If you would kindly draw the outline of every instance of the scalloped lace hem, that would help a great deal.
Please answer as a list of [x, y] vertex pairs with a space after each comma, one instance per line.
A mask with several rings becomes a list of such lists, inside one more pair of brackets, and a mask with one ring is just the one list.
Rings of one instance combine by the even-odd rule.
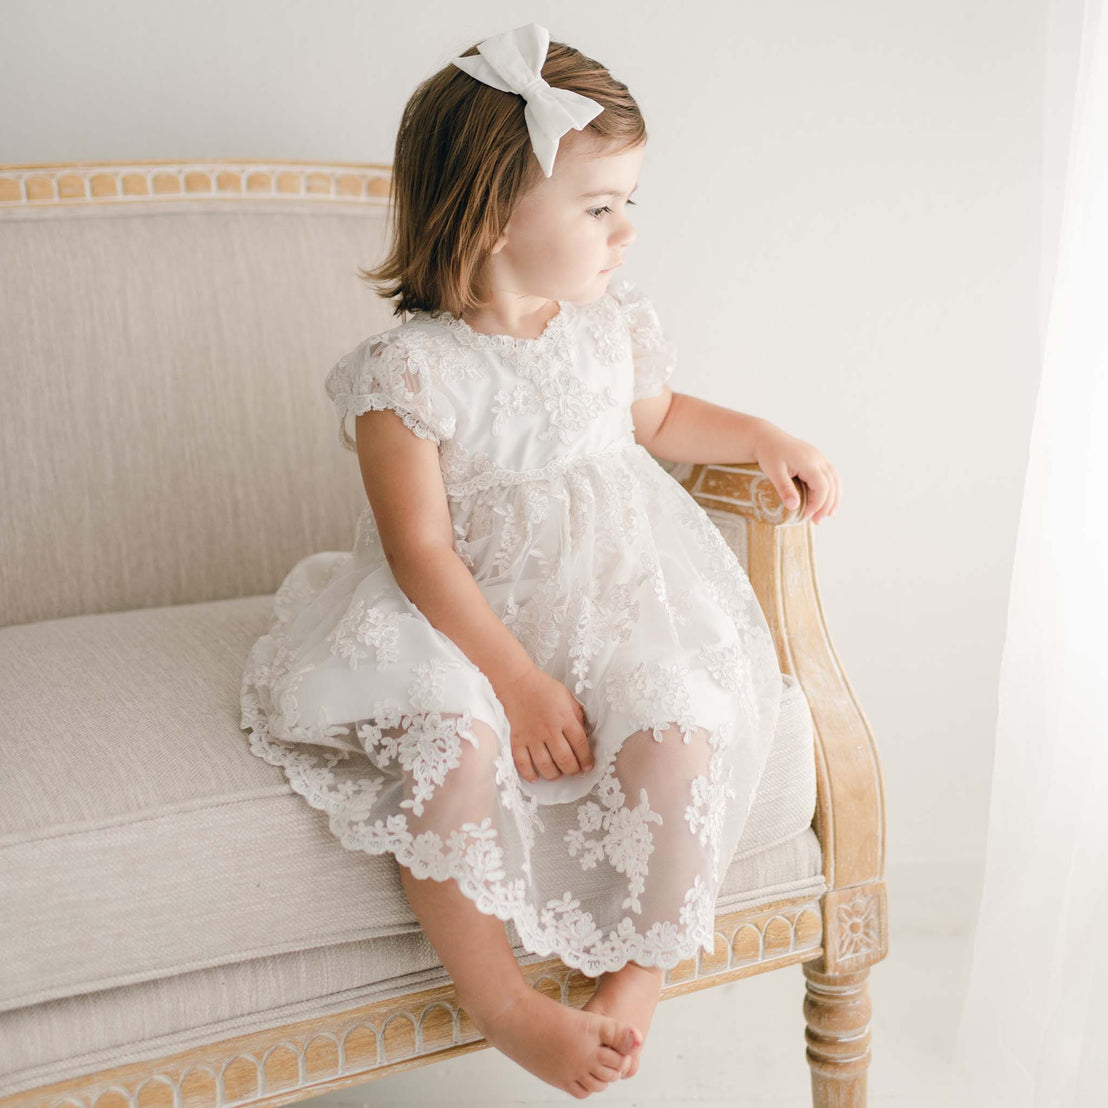
[[[514, 924], [524, 946], [533, 954], [558, 957], [564, 964], [592, 977], [619, 970], [632, 959], [642, 965], [669, 969], [692, 957], [699, 948], [709, 955], [714, 952], [714, 905], [699, 875], [686, 896], [682, 916], [683, 930], [671, 923], [655, 923], [644, 936], [635, 930], [633, 919], [626, 915], [605, 940], [590, 916], [569, 893], [548, 902], [541, 914], [524, 899], [524, 880], [520, 877], [511, 883], [477, 879], [466, 863], [467, 849], [498, 837], [487, 816], [480, 824], [466, 823], [450, 835], [448, 852], [434, 847], [439, 835], [427, 831], [413, 838], [401, 813], [359, 831], [346, 824], [343, 801], [313, 786], [310, 772], [318, 758], [270, 736], [267, 724], [261, 713], [243, 713], [242, 730], [250, 729], [249, 744], [251, 753], [283, 769], [291, 787], [313, 808], [327, 813], [330, 830], [344, 848], [373, 855], [391, 853], [419, 879], [455, 880], [460, 890], [483, 913]], [[591, 929], [595, 942], [585, 949], [578, 940]], [[707, 903], [711, 924], [694, 919]], [[324, 758], [329, 767], [344, 758], [344, 754]]]

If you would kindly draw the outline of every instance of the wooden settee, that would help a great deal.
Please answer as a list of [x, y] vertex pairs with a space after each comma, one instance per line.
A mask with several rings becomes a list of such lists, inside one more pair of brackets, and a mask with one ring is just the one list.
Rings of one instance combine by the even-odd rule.
[[[0, 973], [0, 1107], [203, 1108], [289, 1103], [484, 1047], [403, 899], [394, 859], [345, 852], [280, 774], [250, 754], [238, 718], [238, 680], [248, 647], [269, 624], [273, 591], [287, 569], [309, 551], [348, 549], [365, 498], [357, 468], [338, 446], [321, 384], [324, 371], [365, 336], [397, 322], [354, 274], [384, 250], [388, 166], [204, 162], [0, 166], [2, 391], [0, 478], [7, 524], [0, 575], [0, 878], [4, 968]], [[748, 570], [797, 701], [719, 899], [715, 950], [667, 971], [662, 999], [798, 964], [802, 970], [814, 1106], [864, 1106], [869, 1045], [868, 968], [888, 953], [884, 794], [875, 740], [833, 647], [819, 599], [811, 524], [787, 510], [756, 465], [665, 465], [711, 515]], [[590, 978], [516, 947], [532, 985], [576, 1007], [591, 995]]]

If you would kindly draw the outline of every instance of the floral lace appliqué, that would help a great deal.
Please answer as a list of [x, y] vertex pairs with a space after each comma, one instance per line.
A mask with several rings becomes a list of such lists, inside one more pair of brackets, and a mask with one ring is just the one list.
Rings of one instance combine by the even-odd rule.
[[327, 638], [333, 654], [347, 659], [351, 669], [357, 668], [359, 662], [375, 653], [377, 670], [383, 669], [385, 665], [396, 661], [399, 635], [399, 623], [402, 618], [414, 618], [395, 611], [387, 612], [378, 607], [368, 604], [364, 599], [358, 599], [348, 610]]
[[691, 786], [693, 802], [686, 808], [685, 817], [692, 834], [696, 835], [703, 845], [715, 845], [719, 842], [726, 813], [726, 799], [735, 799], [736, 793], [731, 783], [733, 770], [729, 765], [725, 771], [723, 751], [726, 747], [723, 728], [714, 732], [711, 737], [712, 750], [708, 776], [700, 775], [693, 779]]
[[[653, 850], [653, 840], [649, 823], [662, 824], [662, 816], [650, 809], [646, 788], [640, 790], [639, 803], [632, 808], [627, 807], [618, 781], [611, 765], [598, 785], [602, 806], [590, 801], [577, 806], [579, 826], [567, 832], [566, 839], [570, 856], [575, 857], [581, 852], [580, 864], [584, 870], [593, 867], [599, 858], [606, 857], [613, 867], [629, 878], [629, 894], [621, 906], [642, 913], [639, 895], [644, 889], [649, 857]], [[599, 831], [604, 833], [602, 838], [588, 839], [585, 834]]]
[[665, 730], [671, 721], [675, 722], [683, 734], [683, 742], [690, 742], [696, 727], [691, 706], [688, 688], [689, 669], [685, 663], [666, 664], [654, 662], [640, 662], [632, 666], [625, 664], [612, 666], [605, 680], [604, 689], [606, 701], [632, 719], [635, 729], [652, 731], [655, 741], [662, 742]]

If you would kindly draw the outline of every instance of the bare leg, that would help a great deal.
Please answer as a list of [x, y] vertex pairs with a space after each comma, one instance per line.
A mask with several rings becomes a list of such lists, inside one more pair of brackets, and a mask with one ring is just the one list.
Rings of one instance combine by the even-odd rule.
[[[690, 802], [692, 779], [709, 773], [710, 748], [706, 731], [700, 728], [687, 745], [678, 728], [667, 728], [659, 745], [650, 732], [638, 732], [628, 737], [617, 756], [614, 771], [629, 805], [637, 802], [642, 788], [646, 790], [650, 808], [662, 815], [664, 826], [685, 828], [685, 809]], [[691, 833], [656, 835], [649, 860], [650, 870], [640, 899], [647, 918], [679, 921], [685, 893], [698, 872], [704, 877], [708, 860], [707, 848]], [[664, 979], [663, 969], [630, 961], [618, 971], [601, 973], [594, 995], [585, 1004], [583, 1009], [631, 1021], [647, 1037]], [[633, 1077], [638, 1071], [642, 1048], [635, 1048], [626, 1077]]]
[[[619, 1078], [630, 1063], [631, 1052], [643, 1039], [630, 1022], [604, 1013], [587, 1012], [566, 1006], [529, 987], [510, 947], [503, 922], [483, 912], [459, 890], [456, 880], [418, 879], [405, 865], [399, 865], [402, 887], [417, 919], [455, 985], [459, 1001], [488, 1042], [539, 1078], [581, 1099]], [[495, 733], [483, 723], [474, 722], [474, 731], [482, 743], [480, 752], [463, 742], [462, 765], [449, 771], [420, 817], [408, 817], [414, 834], [435, 826], [434, 805], [440, 789], [450, 789], [455, 802], [460, 791], [473, 806], [470, 818], [478, 821], [490, 814], [496, 823], [493, 760], [497, 750]]]
[[487, 1035], [486, 1028], [529, 987], [509, 944], [503, 923], [494, 916], [483, 913], [459, 890], [456, 880], [417, 879], [405, 865], [399, 867], [404, 892], [427, 937], [455, 985], [459, 1001], [483, 1035]]

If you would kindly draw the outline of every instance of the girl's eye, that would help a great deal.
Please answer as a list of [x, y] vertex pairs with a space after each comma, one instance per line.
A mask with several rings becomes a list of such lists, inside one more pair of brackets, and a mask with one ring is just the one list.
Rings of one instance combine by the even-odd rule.
[[[612, 209], [608, 206], [604, 206], [602, 207], [588, 210], [588, 213], [597, 219], [601, 218], [602, 214], [606, 213], [610, 213]], [[638, 202], [628, 199], [627, 204], [630, 205], [634, 205]]]

